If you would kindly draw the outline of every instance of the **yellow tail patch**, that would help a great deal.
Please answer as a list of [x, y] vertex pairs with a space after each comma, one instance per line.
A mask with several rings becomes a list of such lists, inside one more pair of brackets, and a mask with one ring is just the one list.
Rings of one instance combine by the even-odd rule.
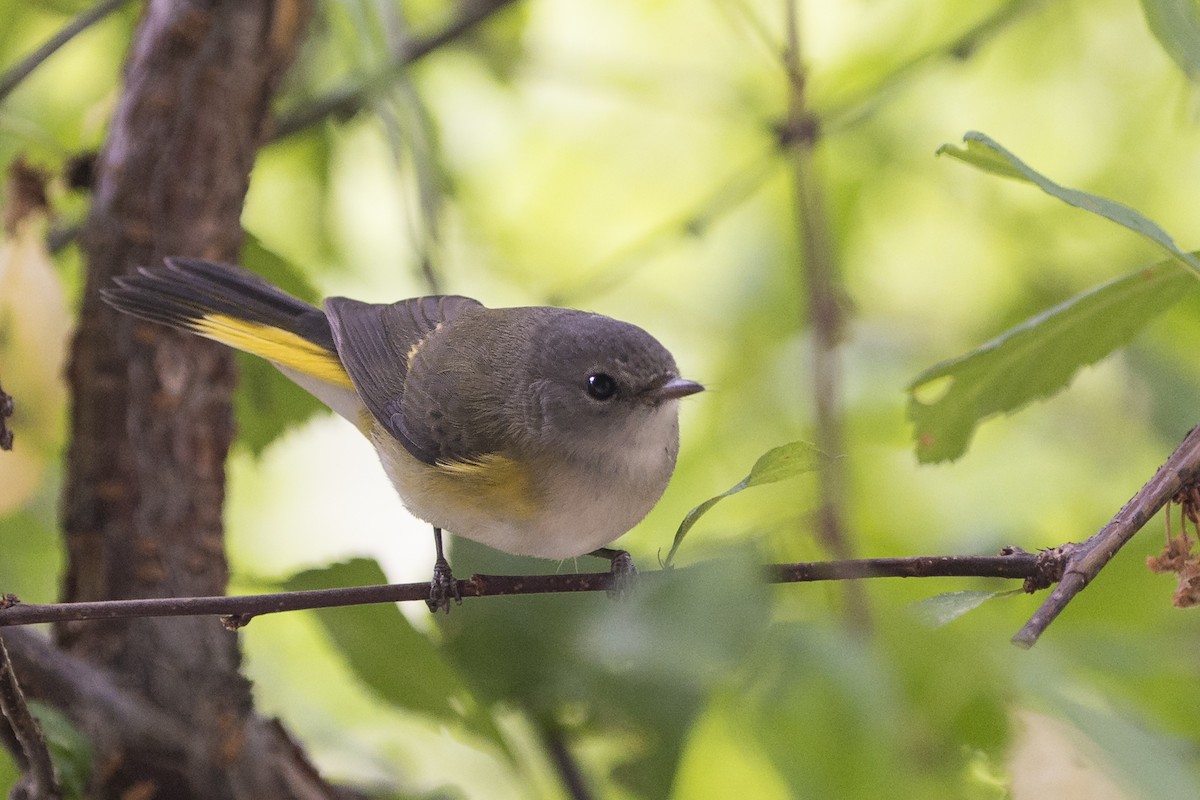
[[243, 320], [223, 314], [209, 314], [188, 322], [188, 328], [198, 334], [328, 383], [353, 389], [353, 385], [337, 354], [288, 331], [279, 328]]

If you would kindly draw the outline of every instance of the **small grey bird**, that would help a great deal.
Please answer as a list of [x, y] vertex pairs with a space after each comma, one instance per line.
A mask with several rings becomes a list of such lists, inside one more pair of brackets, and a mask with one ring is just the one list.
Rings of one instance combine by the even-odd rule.
[[672, 354], [642, 328], [601, 315], [556, 307], [490, 308], [463, 296], [429, 296], [380, 305], [333, 296], [318, 310], [238, 267], [187, 258], [167, 258], [166, 267], [119, 278], [100, 294], [110, 305], [129, 314], [201, 335], [267, 359], [281, 372], [352, 423], [371, 441], [402, 501], [414, 515], [434, 526], [437, 557], [429, 607], [448, 609], [448, 596], [458, 592], [442, 550], [441, 529], [513, 554], [562, 559], [591, 553], [611, 558], [621, 553], [603, 548], [641, 520], [661, 497], [675, 466], [679, 446], [678, 399], [704, 390], [700, 384], [680, 377]]

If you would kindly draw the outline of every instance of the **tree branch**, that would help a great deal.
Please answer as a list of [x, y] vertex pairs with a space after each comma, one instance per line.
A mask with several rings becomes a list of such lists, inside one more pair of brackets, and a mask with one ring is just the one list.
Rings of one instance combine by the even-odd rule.
[[0, 638], [0, 717], [0, 726], [8, 725], [13, 735], [5, 744], [13, 748], [14, 756], [23, 773], [21, 780], [14, 789], [10, 797], [28, 800], [56, 800], [62, 796], [61, 787], [55, 775], [53, 763], [40, 726], [30, 711], [21, 688], [18, 682], [4, 641]]
[[[178, 797], [172, 791], [185, 784], [189, 759], [206, 757], [193, 720], [183, 720], [149, 703], [129, 682], [129, 675], [118, 676], [64, 651], [33, 629], [11, 628], [3, 634], [15, 671], [20, 674], [26, 694], [60, 708], [86, 737], [96, 753], [123, 753], [123, 758], [102, 762], [111, 770], [120, 773], [132, 769], [131, 758], [140, 753], [157, 758], [153, 772], [140, 771], [149, 786], [156, 785], [162, 790], [158, 796]], [[273, 748], [294, 750], [288, 761], [296, 768], [282, 773], [284, 777], [266, 785], [271, 790], [253, 796], [272, 797], [334, 798], [338, 800], [360, 800], [363, 796], [346, 788], [317, 786], [318, 777], [304, 755], [274, 719], [264, 723], [271, 731], [269, 747], [256, 747], [255, 757], [265, 760], [275, 756]], [[254, 746], [257, 739], [267, 737], [256, 734], [246, 745]]]
[[[408, 583], [236, 596], [161, 598], [43, 604], [24, 604], [11, 595], [0, 601], [0, 627], [52, 622], [154, 617], [220, 615], [230, 628], [247, 624], [253, 617], [271, 613], [377, 603], [424, 601], [429, 597], [429, 583]], [[763, 579], [769, 583], [789, 583], [888, 577], [992, 577], [1025, 580], [1027, 592], [1047, 587], [1057, 576], [1058, 549], [1034, 555], [1013, 549], [1000, 556], [925, 556], [779, 564], [764, 566]], [[606, 591], [614, 585], [612, 572], [546, 575], [504, 576], [478, 574], [457, 583], [462, 597], [469, 597]], [[661, 580], [666, 570], [639, 572], [634, 581]]]
[[13, 432], [8, 426], [8, 419], [15, 413], [15, 399], [0, 387], [0, 450], [8, 451], [12, 449], [14, 436]]
[[1066, 606], [1143, 526], [1152, 517], [1181, 491], [1200, 479], [1200, 427], [1192, 429], [1174, 452], [1152, 477], [1116, 514], [1103, 528], [1085, 542], [1067, 548], [1063, 574], [1059, 584], [1011, 641], [1023, 648], [1031, 647]]
[[[200, 340], [182, 339], [165, 329], [144, 333], [127, 319], [117, 319], [98, 294], [114, 277], [180, 252], [217, 260], [233, 259], [243, 238], [240, 219], [253, 161], [263, 139], [274, 98], [304, 34], [312, 0], [223, 0], [219, 2], [147, 1], [127, 53], [121, 90], [95, 170], [92, 200], [81, 242], [86, 264], [85, 286], [67, 376], [72, 398], [69, 446], [63, 480], [61, 514], [67, 560], [61, 591], [67, 600], [209, 595], [226, 591], [227, 575], [221, 514], [225, 490], [225, 457], [233, 435], [231, 404], [235, 373], [231, 354]], [[185, 730], [185, 736], [167, 737], [164, 725], [143, 725], [147, 715], [131, 712], [129, 722], [154, 729], [143, 739], [127, 724], [99, 714], [82, 726], [100, 768], [90, 772], [88, 797], [169, 797], [175, 800], [258, 797], [303, 800], [340, 797], [343, 793], [323, 780], [279, 724], [255, 713], [250, 682], [241, 674], [239, 642], [206, 619], [187, 620], [127, 619], [112, 623], [56, 626], [58, 645], [28, 643], [29, 653], [44, 655], [44, 674], [23, 667], [16, 652], [11, 652], [28, 695], [43, 698], [75, 719], [79, 693], [95, 691], [58, 671], [60, 692], [44, 685], [67, 651], [121, 687], [126, 698]]]
[[562, 781], [564, 788], [572, 800], [592, 800], [595, 796], [587, 782], [580, 765], [571, 749], [565, 733], [557, 723], [552, 720], [545, 719], [538, 722], [539, 731], [544, 745]]
[[409, 40], [396, 54], [392, 61], [379, 71], [362, 81], [337, 88], [303, 106], [280, 115], [268, 141], [284, 139], [333, 116], [344, 121], [356, 115], [389, 86], [395, 75], [444, 45], [459, 38], [516, 0], [465, 0], [460, 5], [458, 15], [440, 31], [427, 37]]
[[16, 64], [0, 75], [0, 102], [42, 64], [77, 35], [126, 4], [130, 0], [102, 0], [94, 6], [82, 12], [42, 45]]
[[[815, 444], [825, 454], [845, 453], [845, 425], [840, 348], [844, 333], [843, 290], [833, 245], [824, 184], [814, 153], [820, 136], [819, 121], [807, 106], [807, 71], [801, 51], [798, 0], [784, 0], [786, 19], [786, 45], [782, 57], [787, 83], [788, 117], [780, 136], [780, 146], [789, 152], [792, 170], [794, 208], [801, 249], [799, 268], [805, 284], [812, 357], [811, 382], [814, 410]], [[816, 512], [816, 538], [835, 559], [850, 559], [854, 549], [846, 530], [846, 460], [831, 457], [818, 462], [819, 507]], [[862, 588], [851, 582], [844, 589], [844, 617], [852, 627], [862, 630], [870, 625], [870, 611]]]

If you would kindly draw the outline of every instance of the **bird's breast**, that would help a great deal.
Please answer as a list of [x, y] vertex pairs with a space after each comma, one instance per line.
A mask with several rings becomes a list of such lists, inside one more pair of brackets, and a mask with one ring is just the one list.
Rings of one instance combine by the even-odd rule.
[[468, 461], [429, 465], [415, 458], [380, 426], [373, 426], [367, 432], [380, 455], [384, 468], [405, 505], [414, 515], [449, 532], [513, 554], [559, 559], [583, 555], [612, 542], [639, 522], [661, 497], [673, 469], [678, 436], [672, 426], [662, 436], [648, 437], [580, 457], [550, 452], [518, 458], [494, 453]]

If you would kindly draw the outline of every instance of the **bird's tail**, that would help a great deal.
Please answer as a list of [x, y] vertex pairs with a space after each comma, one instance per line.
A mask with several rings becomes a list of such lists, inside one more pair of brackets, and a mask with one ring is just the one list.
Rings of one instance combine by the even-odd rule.
[[283, 369], [343, 388], [353, 387], [337, 353], [326, 313], [287, 294], [249, 272], [230, 265], [174, 256], [165, 260], [166, 269], [140, 269], [137, 274], [114, 278], [114, 286], [101, 290], [101, 296], [110, 306], [134, 316], [184, 330], [265, 358]]

